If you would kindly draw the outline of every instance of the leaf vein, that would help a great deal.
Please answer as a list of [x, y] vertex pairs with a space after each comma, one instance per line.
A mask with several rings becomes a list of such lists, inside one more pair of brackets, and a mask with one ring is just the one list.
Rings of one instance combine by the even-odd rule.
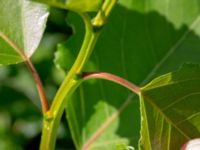
[[167, 111], [170, 107], [176, 104], [181, 102], [182, 101], [186, 98], [190, 96], [200, 94], [200, 92], [197, 92], [193, 93], [187, 94], [179, 98], [172, 103], [161, 109], [164, 111]]
[[198, 16], [193, 22], [189, 28], [187, 29], [189, 30], [186, 30], [182, 37], [181, 36], [179, 40], [177, 40], [177, 41], [168, 51], [164, 57], [159, 61], [161, 62], [157, 62], [159, 63], [155, 65], [155, 66], [150, 72], [147, 76], [142, 82], [141, 84], [143, 84], [147, 82], [154, 74], [163, 64], [169, 57], [170, 56], [172, 55], [183, 42], [189, 34], [197, 25], [200, 21], [200, 16]]
[[0, 53], [1, 56], [14, 57], [20, 59], [22, 58], [20, 56], [12, 55], [8, 54]]
[[196, 113], [191, 115], [185, 119], [178, 122], [177, 125], [181, 124], [182, 123], [195, 117], [199, 115], [200, 115], [200, 112], [198, 112]]

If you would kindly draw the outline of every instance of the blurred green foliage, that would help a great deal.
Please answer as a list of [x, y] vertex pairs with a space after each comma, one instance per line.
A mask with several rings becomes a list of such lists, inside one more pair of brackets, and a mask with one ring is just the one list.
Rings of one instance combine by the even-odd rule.
[[[39, 98], [35, 86], [34, 82], [26, 66], [22, 62], [22, 64], [8, 66], [0, 68], [0, 134], [0, 150], [21, 150], [25, 149], [32, 150], [30, 149], [36, 150], [39, 146], [42, 124], [42, 116], [41, 112]], [[71, 28], [67, 25], [66, 21], [67, 11], [51, 8], [46, 30], [43, 38], [41, 42], [39, 47], [33, 57], [31, 58], [41, 78], [48, 96], [48, 99], [51, 101], [60, 83], [63, 79], [65, 73], [55, 67], [53, 60], [57, 45], [58, 42], [64, 42], [72, 33]], [[57, 150], [67, 149], [74, 149], [73, 146], [67, 124], [66, 119], [63, 120], [59, 128]]]

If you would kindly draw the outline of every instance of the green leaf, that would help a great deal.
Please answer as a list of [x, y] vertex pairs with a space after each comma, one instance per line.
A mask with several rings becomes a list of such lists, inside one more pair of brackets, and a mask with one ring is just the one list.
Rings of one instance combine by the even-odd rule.
[[[4, 35], [8, 37], [10, 41], [11, 41], [24, 53], [29, 57], [34, 53], [42, 37], [44, 31], [47, 18], [48, 14], [48, 10], [46, 6], [33, 2], [31, 2], [27, 0], [15, 0], [14, 4], [13, 5], [13, 0], [1, 0], [0, 7], [0, 32]], [[1, 36], [0, 37], [0, 64], [13, 64], [24, 61], [23, 60], [23, 59], [9, 43]]]
[[[136, 1], [120, 0], [111, 15], [99, 39], [94, 51], [91, 61], [95, 64], [96, 69], [92, 71], [103, 71], [112, 73], [120, 76], [130, 81], [139, 85], [143, 85], [152, 79], [163, 74], [176, 70], [185, 62], [200, 63], [200, 40], [199, 42], [200, 32], [199, 28], [200, 24], [200, 2], [196, 0], [180, 0], [174, 1], [170, 0], [154, 1], [134, 0]], [[122, 87], [106, 81], [94, 80], [94, 82], [86, 82], [81, 86], [73, 97], [68, 103], [67, 116], [70, 125], [72, 136], [77, 148], [80, 149], [87, 145], [91, 150], [106, 149], [116, 149], [117, 145], [124, 145], [136, 147], [139, 140], [140, 133], [139, 130], [140, 125], [139, 98]], [[149, 123], [148, 129], [142, 121], [142, 130], [147, 132], [152, 129], [156, 129], [158, 135], [163, 136], [170, 134], [175, 136], [170, 136], [170, 141], [177, 142], [177, 147], [186, 140], [181, 134], [172, 128], [162, 115], [148, 103], [141, 103], [142, 119], [146, 121], [149, 119], [158, 126], [163, 128], [157, 128]], [[157, 141], [146, 142], [142, 145], [157, 145]], [[146, 137], [145, 132], [142, 132], [141, 137]], [[148, 113], [148, 118], [145, 118], [144, 114]], [[163, 141], [165, 144], [167, 141]]]
[[[74, 13], [70, 13], [69, 17], [67, 18], [69, 26], [71, 26], [72, 29], [74, 34], [64, 43], [60, 44], [57, 46], [57, 50], [55, 54], [54, 62], [57, 67], [57, 68], [61, 69], [65, 72], [69, 71], [69, 70], [73, 64], [77, 55], [79, 48], [80, 50], [81, 45], [84, 35], [84, 26], [82, 20]], [[77, 19], [73, 20], [73, 18], [74, 17]], [[74, 24], [76, 24], [76, 27], [73, 25]], [[73, 21], [73, 24], [72, 23]]]
[[60, 70], [68, 71], [71, 67], [72, 66], [75, 59], [75, 57], [71, 51], [62, 45], [60, 45], [62, 44], [58, 45], [57, 52], [56, 50], [54, 62], [55, 63], [57, 68], [62, 69]]
[[[155, 79], [143, 88], [141, 94], [141, 105], [143, 121], [142, 122], [143, 127], [142, 131], [142, 135], [141, 141], [142, 149], [160, 149], [164, 150], [173, 149], [180, 149], [181, 145], [183, 145], [185, 141], [190, 139], [200, 137], [200, 113], [199, 109], [200, 105], [199, 101], [200, 95], [200, 76], [199, 78], [200, 70], [200, 65], [184, 65], [179, 71], [167, 74], [162, 76]], [[152, 114], [152, 105], [155, 112], [152, 116]]]
[[[54, 62], [57, 67], [65, 72], [68, 72], [72, 66], [74, 62], [78, 52], [81, 46], [82, 41], [84, 36], [84, 26], [83, 22], [80, 17], [76, 14], [71, 12], [68, 16], [68, 18], [67, 18], [69, 26], [73, 29], [73, 33], [74, 33], [67, 41], [61, 44], [58, 44], [56, 53], [55, 54]], [[84, 70], [88, 71], [92, 71], [96, 68], [94, 63], [90, 61], [89, 60], [84, 69]]]
[[93, 11], [97, 11], [100, 7], [103, 1], [104, 0], [33, 0], [36, 1], [40, 2], [45, 3], [52, 6], [64, 9], [74, 10], [75, 11], [82, 12]]

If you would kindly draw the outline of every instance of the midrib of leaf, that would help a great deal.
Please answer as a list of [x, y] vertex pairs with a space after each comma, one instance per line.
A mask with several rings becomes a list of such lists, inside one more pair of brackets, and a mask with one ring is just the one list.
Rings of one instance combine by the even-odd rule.
[[24, 61], [28, 60], [26, 58], [26, 56], [20, 48], [12, 41], [10, 40], [12, 39], [8, 39], [10, 38], [6, 36], [8, 35], [3, 34], [5, 33], [0, 32], [0, 37], [3, 38], [6, 43], [15, 50], [15, 51]]
[[200, 112], [196, 113], [190, 116], [185, 119], [178, 122], [177, 125], [178, 125], [186, 121], [191, 119], [196, 116], [200, 114]]
[[169, 150], [170, 148], [170, 143], [171, 139], [170, 141], [171, 135], [172, 131], [171, 133], [172, 126], [170, 124], [169, 126], [169, 130], [167, 131], [169, 132], [168, 135], [169, 133], [168, 140], [167, 144], [168, 142], [167, 149]]
[[[19, 27], [21, 31], [18, 31], [19, 33], [22, 32], [21, 36], [22, 34], [21, 40], [23, 47], [20, 47], [19, 49], [19, 47], [20, 46], [15, 44], [16, 48], [17, 46], [19, 50], [20, 51], [23, 53], [25, 53], [21, 50], [24, 50], [25, 46], [24, 48], [24, 40], [22, 40], [26, 38], [25, 35], [26, 32], [25, 31], [24, 21], [25, 23], [24, 18], [25, 20], [24, 13], [24, 0], [17, 0], [16, 5], [19, 5], [15, 7], [19, 7], [20, 11], [19, 9], [20, 16], [19, 20], [22, 20], [18, 22], [18, 29]], [[15, 47], [14, 50], [20, 55], [20, 59], [21, 58], [25, 61], [21, 54], [19, 54], [18, 50], [17, 51]], [[8, 41], [7, 43], [9, 44]], [[15, 15], [14, 13], [13, 15]], [[11, 40], [10, 38], [9, 40]]]
[[[141, 122], [143, 122], [144, 121], [146, 125], [148, 125], [148, 121], [147, 117], [146, 112], [144, 101], [141, 100], [140, 103], [141, 106], [144, 106], [142, 107], [140, 107], [141, 114], [144, 114], [142, 115], [141, 116]], [[148, 144], [144, 145], [148, 147], [151, 148], [150, 150], [152, 149], [150, 145], [151, 145], [150, 142], [150, 136], [149, 129], [146, 133], [147, 135], [148, 141], [145, 142]], [[141, 132], [142, 135], [142, 132], [145, 132], [143, 131], [142, 130], [146, 129], [144, 128], [139, 132]], [[140, 94], [140, 98], [143, 98], [141, 96]], [[142, 140], [141, 136], [140, 139], [141, 140]]]
[[191, 93], [183, 96], [176, 100], [172, 103], [163, 108], [162, 107], [162, 111], [166, 111], [167, 110], [172, 106], [182, 101], [182, 99], [183, 101], [185, 97], [186, 99], [186, 97], [198, 94], [200, 94], [200, 92], [194, 92], [196, 93]]

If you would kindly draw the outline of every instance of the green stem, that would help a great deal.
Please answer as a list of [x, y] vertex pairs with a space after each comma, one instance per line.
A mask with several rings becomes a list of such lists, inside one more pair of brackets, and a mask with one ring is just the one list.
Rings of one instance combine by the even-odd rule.
[[[60, 87], [53, 101], [53, 103], [50, 109], [45, 115], [43, 121], [43, 126], [42, 135], [41, 139], [40, 150], [54, 150], [56, 141], [56, 137], [59, 124], [60, 121], [63, 113], [66, 106], [67, 101], [76, 88], [78, 87], [82, 80], [79, 76], [81, 73], [82, 69], [87, 61], [95, 45], [100, 32], [101, 31], [94, 31], [94, 24], [92, 24], [90, 19], [88, 15], [84, 13], [79, 13], [83, 20], [85, 24], [85, 28], [86, 28], [84, 40], [81, 49], [77, 58], [74, 64], [70, 70], [67, 76]], [[105, 4], [102, 6], [106, 13], [109, 13], [111, 9], [114, 5], [115, 0], [106, 0]], [[93, 19], [98, 22], [99, 22], [100, 19], [103, 23], [106, 20], [100, 16], [97, 13], [97, 16]], [[108, 8], [107, 5], [111, 5]]]
[[100, 27], [101, 27], [105, 24], [107, 19], [110, 14], [110, 13], [117, 1], [118, 0], [105, 0], [101, 9], [93, 20], [93, 26]]
[[[86, 14], [80, 14], [80, 15], [84, 21], [85, 25], [86, 31], [83, 43], [81, 49], [77, 58], [74, 64], [68, 74], [66, 78], [63, 82], [56, 95], [53, 101], [53, 103], [50, 109], [46, 114], [44, 117], [43, 126], [42, 136], [40, 148], [42, 150], [53, 150], [55, 146], [56, 138], [57, 131], [61, 117], [64, 111], [65, 105], [66, 107], [66, 102], [69, 98], [69, 97], [73, 92], [79, 84], [81, 81], [78, 77], [83, 67], [90, 55], [92, 51], [97, 39], [99, 34], [93, 32], [93, 28], [88, 15]], [[68, 97], [65, 99], [66, 95]]]

